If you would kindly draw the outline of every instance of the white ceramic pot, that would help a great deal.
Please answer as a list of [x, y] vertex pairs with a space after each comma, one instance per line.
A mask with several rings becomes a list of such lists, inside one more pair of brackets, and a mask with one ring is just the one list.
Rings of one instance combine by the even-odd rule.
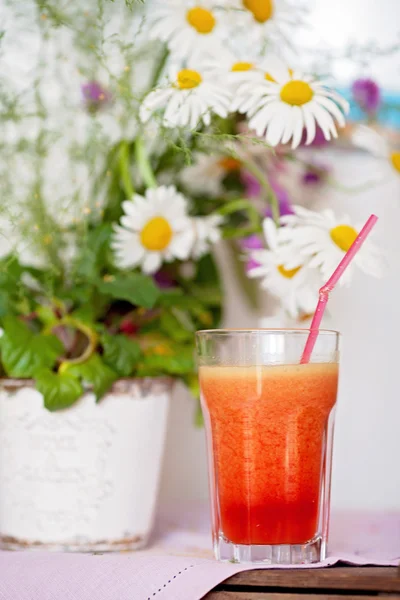
[[43, 398], [31, 383], [21, 380], [2, 380], [0, 392], [0, 544], [3, 549], [32, 548], [79, 551], [136, 549], [145, 545], [150, 535], [154, 516], [164, 444], [171, 387], [171, 381], [165, 378], [144, 379], [120, 379], [97, 405], [93, 392], [88, 392], [73, 406], [66, 410], [50, 413], [43, 406]]

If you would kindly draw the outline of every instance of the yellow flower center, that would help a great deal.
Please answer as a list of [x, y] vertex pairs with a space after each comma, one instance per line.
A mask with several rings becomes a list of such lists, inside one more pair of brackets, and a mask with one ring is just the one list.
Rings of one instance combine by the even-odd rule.
[[221, 166], [225, 171], [230, 172], [238, 171], [239, 170], [241, 166], [241, 162], [237, 159], [232, 157], [224, 157], [218, 161], [219, 166]]
[[143, 246], [149, 250], [154, 251], [160, 251], [165, 249], [169, 244], [173, 234], [172, 229], [168, 221], [163, 217], [154, 217], [146, 223], [140, 234], [140, 239]]
[[315, 313], [304, 313], [299, 317], [298, 321], [303, 323], [313, 318], [314, 314]]
[[203, 34], [208, 34], [212, 32], [216, 24], [216, 20], [212, 12], [200, 6], [196, 6], [187, 11], [186, 16], [187, 21], [198, 33]]
[[181, 89], [191, 89], [197, 87], [202, 81], [201, 75], [197, 71], [189, 69], [183, 69], [178, 72], [177, 78], [177, 86]]
[[282, 101], [288, 104], [292, 105], [301, 106], [311, 101], [314, 95], [314, 93], [309, 84], [303, 81], [299, 80], [292, 80], [285, 84], [282, 88], [280, 93], [280, 97]]
[[232, 67], [232, 72], [242, 72], [251, 70], [255, 66], [251, 63], [247, 62], [236, 62]]
[[400, 172], [400, 151], [396, 151], [391, 154], [391, 161], [394, 168], [399, 174]]
[[356, 238], [358, 234], [356, 230], [352, 226], [346, 225], [339, 225], [330, 230], [330, 236], [332, 240], [343, 252], [347, 252], [352, 245]]
[[253, 15], [255, 20], [260, 23], [264, 23], [271, 19], [274, 13], [274, 5], [273, 0], [243, 0], [243, 6], [250, 11]]
[[301, 267], [299, 267], [292, 269], [287, 269], [282, 265], [278, 265], [277, 269], [282, 276], [289, 279], [293, 278], [296, 274], [300, 271]]

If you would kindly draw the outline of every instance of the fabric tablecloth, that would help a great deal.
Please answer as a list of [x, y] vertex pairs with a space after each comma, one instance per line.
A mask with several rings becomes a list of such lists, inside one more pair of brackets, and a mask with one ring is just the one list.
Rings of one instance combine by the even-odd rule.
[[[249, 566], [216, 563], [212, 558], [208, 511], [204, 506], [193, 506], [184, 511], [179, 507], [161, 511], [149, 548], [144, 551], [114, 555], [54, 554], [40, 551], [24, 552], [0, 552], [0, 600], [199, 600], [214, 587], [235, 573], [253, 568]], [[339, 561], [357, 565], [396, 565], [400, 563], [400, 514], [334, 513], [331, 520], [331, 532], [328, 558], [321, 563], [313, 564], [312, 568], [334, 565]], [[264, 566], [260, 568], [278, 568], [275, 566]], [[295, 568], [311, 568], [307, 565]]]

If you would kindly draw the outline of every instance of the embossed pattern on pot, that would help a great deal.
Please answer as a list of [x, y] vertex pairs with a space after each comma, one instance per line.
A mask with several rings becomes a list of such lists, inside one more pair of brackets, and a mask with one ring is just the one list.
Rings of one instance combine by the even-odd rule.
[[12, 380], [0, 392], [0, 542], [3, 548], [33, 547], [72, 550], [110, 550], [131, 549], [143, 546], [148, 539], [153, 520], [164, 441], [170, 390], [169, 380], [147, 380], [145, 387], [143, 381], [121, 381], [97, 406], [93, 394], [89, 391], [73, 408], [55, 413], [45, 411], [40, 393], [31, 386], [16, 385], [12, 392]]

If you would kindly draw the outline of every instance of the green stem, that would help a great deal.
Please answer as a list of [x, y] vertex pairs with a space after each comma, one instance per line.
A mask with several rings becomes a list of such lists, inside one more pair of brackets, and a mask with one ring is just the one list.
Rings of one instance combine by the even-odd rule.
[[128, 198], [132, 198], [135, 192], [132, 182], [131, 178], [129, 164], [130, 166], [129, 147], [128, 142], [122, 141], [120, 145], [119, 152], [119, 167], [122, 184], [125, 193]]
[[261, 218], [257, 210], [252, 203], [245, 199], [239, 199], [230, 202], [221, 207], [217, 212], [221, 215], [226, 215], [234, 213], [243, 211], [247, 213], [251, 227], [238, 231], [238, 237], [240, 236], [242, 231], [246, 231], [250, 228], [253, 233], [261, 229]]
[[257, 234], [261, 232], [260, 228], [248, 227], [239, 229], [231, 228], [225, 228], [223, 232], [223, 238], [228, 240], [244, 238], [254, 234]]
[[62, 361], [59, 367], [59, 372], [62, 373], [71, 365], [80, 364], [88, 360], [96, 350], [98, 342], [98, 336], [96, 332], [92, 330], [89, 326], [70, 316], [64, 316], [58, 321], [47, 328], [46, 327], [45, 333], [51, 333], [55, 327], [65, 325], [76, 329], [85, 335], [88, 340], [88, 344], [83, 353], [79, 357], [72, 359], [66, 359]]
[[160, 77], [167, 61], [169, 55], [169, 51], [166, 47], [162, 54], [159, 62], [156, 66], [153, 75], [150, 88], [150, 91], [157, 86]]
[[274, 221], [277, 226], [279, 225], [280, 215], [279, 203], [277, 198], [271, 186], [261, 170], [256, 164], [250, 161], [245, 160], [241, 159], [243, 165], [259, 182], [261, 186], [267, 197], [267, 199], [271, 209], [272, 215]]
[[154, 174], [141, 137], [137, 137], [135, 141], [135, 157], [137, 166], [144, 182], [147, 188], [152, 188], [157, 187], [157, 182]]

